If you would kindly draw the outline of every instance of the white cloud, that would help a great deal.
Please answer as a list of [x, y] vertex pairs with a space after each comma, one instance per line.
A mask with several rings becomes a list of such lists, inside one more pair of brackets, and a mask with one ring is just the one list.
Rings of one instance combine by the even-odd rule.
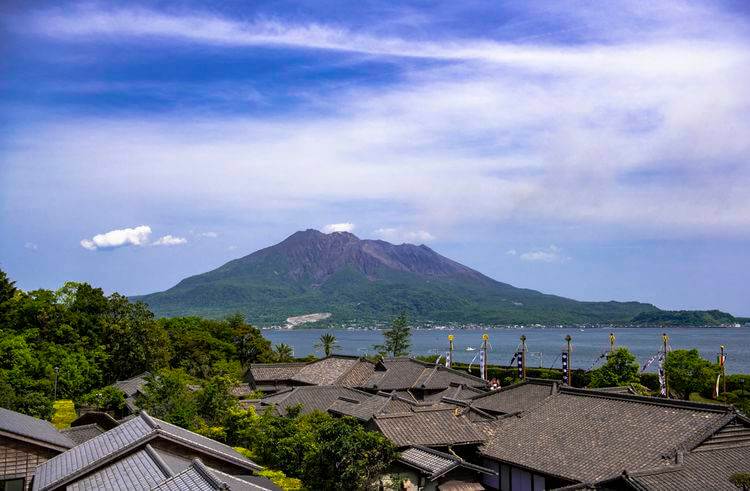
[[197, 234], [201, 237], [210, 238], [214, 238], [218, 237], [218, 233], [211, 231], [207, 231], [209, 232], [204, 232]]
[[548, 263], [563, 262], [570, 260], [571, 258], [563, 254], [561, 249], [555, 245], [551, 245], [544, 249], [538, 249], [523, 253], [519, 256], [521, 260], [531, 262], [544, 262]]
[[24, 245], [24, 248], [30, 250], [34, 251], [38, 250], [38, 245], [34, 243], [30, 242], [26, 242]]
[[435, 240], [435, 236], [429, 232], [424, 230], [408, 230], [401, 228], [380, 228], [374, 231], [375, 236], [389, 242], [423, 243]]
[[[352, 88], [314, 97], [320, 111], [265, 116], [185, 114], [154, 116], [71, 117], [16, 128], [12, 139], [19, 143], [4, 154], [4, 191], [14, 203], [30, 202], [54, 189], [57, 200], [71, 208], [82, 202], [115, 213], [114, 203], [134, 200], [147, 209], [179, 205], [187, 195], [205, 211], [248, 213], [290, 213], [337, 209], [355, 202], [394, 205], [409, 219], [430, 231], [511, 222], [553, 227], [572, 226], [598, 233], [598, 226], [625, 229], [632, 238], [740, 234], [750, 234], [750, 166], [744, 164], [750, 151], [750, 93], [745, 89], [750, 75], [750, 53], [744, 33], [718, 15], [681, 15], [683, 8], [668, 9], [658, 16], [659, 36], [571, 46], [495, 42], [469, 39], [428, 43], [362, 36], [328, 26], [292, 26], [259, 22], [247, 24], [221, 18], [165, 15], [147, 11], [55, 11], [39, 17], [39, 30], [64, 39], [104, 35], [163, 36], [213, 44], [260, 44], [356, 50], [366, 54], [437, 57], [447, 62], [425, 68], [405, 64], [398, 83]], [[592, 14], [585, 22], [605, 32], [613, 21]], [[40, 162], [50, 162], [42, 173], [27, 172]]]
[[170, 246], [186, 244], [187, 240], [184, 238], [170, 235], [165, 235], [151, 244], [157, 246]]
[[84, 239], [80, 241], [81, 246], [88, 250], [109, 249], [132, 245], [137, 246], [142, 246], [147, 244], [152, 231], [150, 227], [146, 225], [142, 225], [133, 228], [129, 228], [114, 230], [101, 234], [97, 234], [91, 239]]
[[323, 228], [323, 233], [342, 232], [352, 232], [356, 226], [353, 223], [345, 222], [343, 223], [337, 223], [325, 225]]
[[517, 251], [515, 249], [511, 249], [507, 251], [506, 252], [507, 255], [511, 255], [513, 256], [517, 255]]

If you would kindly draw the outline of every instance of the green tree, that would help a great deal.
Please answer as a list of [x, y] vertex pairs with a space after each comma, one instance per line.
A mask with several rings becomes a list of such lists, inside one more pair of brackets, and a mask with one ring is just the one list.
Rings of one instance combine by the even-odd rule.
[[304, 467], [303, 482], [309, 489], [330, 490], [338, 490], [345, 484], [350, 489], [368, 489], [374, 486], [377, 477], [384, 473], [396, 455], [396, 450], [392, 443], [379, 433], [367, 431], [353, 418], [346, 417], [336, 419], [332, 418], [322, 421], [316, 432], [318, 443], [305, 458]]
[[110, 411], [118, 415], [122, 414], [125, 408], [125, 395], [123, 391], [113, 386], [108, 386], [93, 390], [80, 398], [79, 403], [86, 406], [93, 408], [99, 411]]
[[681, 398], [688, 400], [691, 393], [699, 392], [705, 395], [709, 395], [718, 374], [718, 367], [707, 360], [701, 358], [697, 349], [690, 350], [675, 350], [668, 353], [664, 365], [670, 391], [676, 392]]
[[237, 400], [231, 395], [230, 390], [235, 386], [236, 381], [227, 376], [217, 375], [205, 382], [201, 390], [196, 393], [196, 401], [199, 414], [205, 419], [207, 423], [217, 425], [223, 423], [229, 411], [237, 406]]
[[318, 342], [315, 344], [315, 348], [322, 349], [326, 357], [330, 356], [339, 345], [338, 344], [335, 335], [329, 332], [321, 335]]
[[590, 387], [594, 388], [607, 387], [616, 387], [629, 385], [640, 381], [638, 374], [639, 370], [639, 366], [635, 356], [626, 348], [621, 347], [608, 354], [606, 363], [601, 367], [591, 372], [591, 380]]
[[277, 345], [276, 344], [275, 348], [276, 362], [288, 362], [293, 360], [293, 351], [292, 347], [284, 343], [281, 343]]
[[146, 410], [154, 416], [187, 429], [194, 429], [198, 422], [198, 411], [195, 398], [188, 387], [189, 379], [186, 373], [180, 369], [162, 369], [156, 373], [146, 377], [146, 385], [136, 401], [139, 407]]
[[729, 481], [736, 487], [745, 491], [750, 490], [750, 472], [741, 472], [733, 474], [729, 477]]
[[258, 329], [246, 323], [244, 315], [239, 312], [228, 317], [226, 321], [232, 331], [232, 340], [236, 349], [236, 356], [243, 368], [246, 368], [250, 363], [263, 362], [269, 362], [273, 360], [273, 352], [271, 348], [271, 342], [264, 338]]
[[409, 349], [411, 345], [411, 330], [408, 323], [408, 319], [406, 313], [400, 313], [392, 322], [390, 329], [383, 331], [384, 340], [384, 344], [374, 346], [375, 349], [384, 354], [389, 354], [395, 357], [409, 354]]
[[0, 270], [0, 328], [7, 326], [10, 322], [11, 313], [14, 311], [13, 301], [18, 291], [15, 287], [15, 283], [9, 279], [4, 271]]

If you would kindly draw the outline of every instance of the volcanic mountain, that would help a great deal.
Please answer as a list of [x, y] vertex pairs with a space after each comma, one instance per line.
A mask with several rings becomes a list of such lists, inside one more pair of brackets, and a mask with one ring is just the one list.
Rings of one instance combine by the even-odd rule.
[[583, 302], [515, 287], [499, 282], [443, 256], [424, 245], [394, 244], [379, 240], [361, 240], [351, 233], [341, 232], [326, 234], [311, 229], [297, 232], [280, 243], [227, 263], [212, 271], [187, 278], [168, 290], [134, 298], [146, 302], [158, 316], [197, 315], [218, 318], [236, 312], [243, 312], [251, 322], [261, 325], [283, 324], [286, 318], [314, 313], [332, 313], [325, 322], [330, 325], [388, 321], [403, 310], [415, 321], [499, 324], [535, 323], [553, 324], [626, 322], [640, 313], [659, 310], [653, 305], [635, 302]]

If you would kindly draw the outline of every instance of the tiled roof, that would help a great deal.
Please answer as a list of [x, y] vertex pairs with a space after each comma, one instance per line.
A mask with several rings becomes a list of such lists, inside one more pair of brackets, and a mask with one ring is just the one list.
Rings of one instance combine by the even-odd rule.
[[125, 393], [126, 397], [132, 397], [138, 393], [146, 384], [146, 379], [150, 374], [149, 372], [145, 372], [128, 379], [120, 381], [117, 381], [111, 385], [121, 390]]
[[154, 451], [148, 446], [91, 474], [82, 479], [77, 481], [66, 487], [67, 491], [92, 491], [105, 489], [109, 491], [126, 491], [142, 489], [150, 489], [170, 476], [168, 470], [159, 465], [159, 461], [154, 456]]
[[382, 362], [386, 369], [375, 371], [371, 377], [363, 387], [367, 388], [387, 391], [412, 389], [427, 390], [438, 390], [447, 388], [452, 384], [463, 384], [471, 387], [482, 388], [487, 385], [482, 379], [460, 371], [446, 368], [441, 365], [422, 362], [412, 358], [398, 357], [385, 359]]
[[95, 423], [105, 430], [111, 429], [117, 426], [120, 423], [108, 413], [97, 411], [87, 411], [71, 422], [71, 427], [81, 426]]
[[230, 394], [235, 397], [244, 398], [252, 393], [253, 391], [249, 384], [245, 383], [240, 383], [230, 389]]
[[741, 446], [717, 448], [704, 451], [696, 451], [685, 454], [683, 463], [665, 468], [630, 473], [626, 475], [625, 479], [645, 490], [662, 491], [682, 491], [689, 490], [736, 491], [737, 489], [728, 479], [732, 474], [740, 472], [750, 472], [750, 444]]
[[217, 490], [240, 491], [270, 491], [278, 489], [276, 486], [262, 486], [251, 483], [238, 478], [218, 471], [212, 468], [205, 466], [199, 459], [195, 459], [189, 467], [151, 488], [151, 491], [210, 491]]
[[420, 470], [434, 480], [444, 475], [450, 471], [458, 467], [462, 467], [479, 472], [487, 474], [497, 474], [489, 469], [469, 463], [454, 455], [425, 447], [409, 447], [401, 452], [398, 460], [403, 463]]
[[474, 396], [471, 401], [472, 406], [481, 410], [497, 414], [512, 414], [531, 409], [549, 397], [557, 390], [557, 386], [556, 382], [543, 380], [527, 379], [526, 381], [515, 384], [484, 394]]
[[36, 470], [33, 490], [54, 489], [73, 480], [83, 473], [90, 472], [126, 453], [132, 451], [156, 438], [165, 439], [175, 443], [249, 469], [259, 469], [260, 467], [228, 446], [221, 443], [149, 416], [146, 412], [142, 411], [139, 415], [102, 434], [91, 439], [41, 464]]
[[348, 387], [334, 386], [300, 386], [264, 398], [260, 400], [260, 407], [256, 407], [256, 411], [262, 411], [264, 406], [274, 405], [279, 414], [284, 415], [289, 408], [301, 404], [303, 413], [311, 412], [315, 410], [326, 411], [340, 398], [344, 398], [355, 401], [363, 401], [372, 397], [371, 395]]
[[409, 412], [374, 415], [374, 421], [377, 428], [398, 447], [421, 445], [431, 447], [439, 447], [453, 445], [477, 444], [484, 441], [484, 437], [464, 413], [460, 407], [435, 409], [427, 408], [416, 408]]
[[283, 380], [289, 380], [301, 370], [307, 363], [302, 362], [300, 363], [281, 363], [259, 364], [251, 364], [249, 368], [249, 373], [256, 384], [260, 384]]
[[486, 391], [461, 384], [451, 383], [449, 387], [437, 393], [425, 395], [424, 400], [437, 402], [444, 398], [446, 398], [454, 400], [467, 401], [473, 398], [487, 393]]
[[661, 464], [676, 448], [686, 446], [691, 440], [704, 435], [725, 422], [730, 412], [725, 406], [691, 403], [630, 395], [610, 394], [582, 389], [560, 388], [558, 393], [519, 415], [502, 418], [491, 425], [490, 438], [479, 448], [482, 454], [491, 458], [573, 481], [593, 482], [618, 473], [625, 469], [635, 470]]
[[39, 445], [50, 447], [61, 451], [75, 446], [75, 442], [60, 432], [49, 422], [13, 411], [4, 408], [0, 408], [0, 431], [9, 434], [17, 435], [26, 439], [35, 440]]
[[105, 430], [95, 423], [90, 423], [92, 424], [80, 425], [61, 430], [63, 434], [72, 440], [77, 444], [80, 444], [105, 432]]
[[310, 363], [306, 365], [296, 374], [291, 379], [295, 381], [313, 385], [332, 385], [350, 369], [360, 362], [357, 358], [348, 358], [336, 356], [331, 356]]

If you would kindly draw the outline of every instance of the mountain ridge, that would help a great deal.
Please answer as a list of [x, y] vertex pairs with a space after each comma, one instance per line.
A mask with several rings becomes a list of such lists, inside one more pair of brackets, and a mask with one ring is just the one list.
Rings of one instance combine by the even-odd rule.
[[516, 287], [493, 279], [473, 269], [441, 255], [426, 245], [402, 244], [397, 245], [381, 240], [361, 239], [348, 232], [323, 233], [313, 229], [296, 232], [279, 243], [230, 261], [211, 271], [186, 278], [168, 290], [132, 298], [144, 301], [159, 316], [195, 315], [221, 317], [239, 310], [258, 325], [279, 325], [288, 317], [318, 312], [332, 312], [329, 324], [386, 321], [400, 311], [407, 311], [414, 320], [429, 322], [459, 322], [485, 324], [546, 323], [609, 323], [626, 322], [640, 313], [658, 311], [654, 305], [636, 302], [584, 302]]

